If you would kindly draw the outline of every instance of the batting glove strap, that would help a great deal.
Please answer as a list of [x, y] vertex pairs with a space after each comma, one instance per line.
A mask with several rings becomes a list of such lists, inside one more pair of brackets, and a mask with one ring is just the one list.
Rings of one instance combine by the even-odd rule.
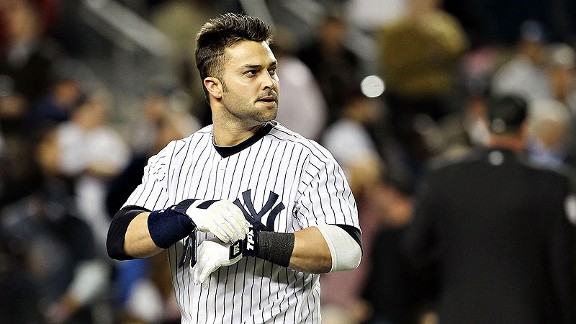
[[261, 231], [251, 227], [248, 232], [244, 240], [240, 240], [232, 244], [230, 248], [230, 260], [240, 255], [247, 256], [257, 257], [271, 262], [284, 267], [288, 267], [290, 263], [290, 259], [293, 251], [295, 238], [293, 233], [284, 233]]

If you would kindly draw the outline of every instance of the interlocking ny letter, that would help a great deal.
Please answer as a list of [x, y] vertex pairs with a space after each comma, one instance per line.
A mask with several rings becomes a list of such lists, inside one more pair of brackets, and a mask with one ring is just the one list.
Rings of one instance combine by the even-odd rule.
[[[279, 197], [279, 195], [271, 191], [267, 201], [260, 211], [256, 212], [251, 195], [251, 188], [242, 193], [242, 195], [244, 202], [244, 206], [238, 197], [234, 202], [242, 211], [246, 219], [256, 228], [260, 230], [270, 231], [274, 231], [274, 223], [277, 216], [285, 207], [282, 202], [274, 206]], [[262, 217], [269, 212], [265, 225], [261, 221]]]

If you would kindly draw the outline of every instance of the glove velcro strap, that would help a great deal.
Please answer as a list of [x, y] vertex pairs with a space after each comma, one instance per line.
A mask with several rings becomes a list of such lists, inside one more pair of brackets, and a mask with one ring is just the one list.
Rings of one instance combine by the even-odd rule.
[[206, 200], [190, 199], [186, 199], [175, 205], [170, 208], [174, 210], [176, 210], [175, 211], [186, 215], [189, 208], [195, 203], [196, 203], [195, 208], [202, 209], [206, 209], [210, 207], [211, 205], [220, 200]]
[[244, 240], [243, 241], [243, 247], [242, 251], [244, 256], [251, 256], [255, 257], [258, 255], [259, 245], [260, 247], [259, 241], [260, 231], [252, 227], [250, 227]]
[[250, 227], [245, 239], [234, 242], [230, 247], [230, 260], [240, 255], [245, 256], [250, 256], [255, 257], [258, 255], [259, 243], [259, 239], [260, 231], [252, 227]]
[[257, 257], [271, 262], [284, 267], [288, 267], [294, 246], [295, 237], [293, 233], [280, 233], [276, 232], [260, 231], [251, 227], [244, 241], [240, 240], [232, 244], [230, 248], [230, 260], [240, 255]]
[[149, 213], [147, 225], [151, 238], [158, 247], [166, 249], [187, 236], [194, 230], [195, 226], [189, 217], [178, 212], [172, 209], [167, 209], [165, 210], [159, 210]]
[[184, 200], [175, 205], [174, 205], [169, 208], [181, 214], [186, 215], [186, 213], [188, 209], [193, 203], [197, 201], [197, 199], [188, 199]]

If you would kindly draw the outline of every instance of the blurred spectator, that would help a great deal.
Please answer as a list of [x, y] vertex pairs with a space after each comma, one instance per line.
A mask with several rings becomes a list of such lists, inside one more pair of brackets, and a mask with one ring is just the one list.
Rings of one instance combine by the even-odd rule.
[[223, 4], [204, 0], [167, 0], [155, 5], [150, 16], [151, 23], [168, 37], [171, 41], [172, 47], [169, 54], [168, 69], [170, 74], [175, 76], [180, 85], [191, 95], [194, 104], [192, 113], [199, 118], [201, 124], [206, 124], [211, 123], [210, 116], [210, 111], [205, 100], [201, 80], [192, 58], [189, 54], [195, 45], [196, 32], [202, 27], [203, 22], [217, 14], [218, 12], [217, 8]]
[[569, 116], [569, 120], [565, 121], [567, 129], [565, 130], [566, 134], [564, 139], [563, 150], [565, 155], [563, 161], [576, 168], [576, 53], [573, 47], [564, 43], [556, 43], [548, 46], [546, 64], [546, 69], [551, 92], [548, 98], [564, 105]]
[[439, 276], [430, 278], [439, 286], [438, 313], [440, 323], [576, 323], [576, 293], [574, 225], [569, 222], [575, 218], [575, 200], [569, 178], [558, 172], [526, 163], [521, 153], [526, 144], [528, 104], [518, 95], [492, 99], [488, 106], [490, 138], [487, 147], [481, 148], [457, 161], [434, 164], [428, 171], [417, 192], [414, 217], [405, 236], [411, 262], [421, 270], [428, 266], [437, 266]]
[[395, 136], [402, 145], [412, 169], [418, 174], [422, 162], [434, 154], [425, 141], [425, 133], [444, 117], [454, 111], [457, 86], [457, 76], [460, 60], [468, 45], [467, 37], [457, 19], [441, 9], [442, 0], [409, 0], [406, 12], [402, 17], [381, 27], [377, 33], [377, 44], [380, 56], [380, 65], [386, 84], [386, 98], [390, 112], [390, 118]]
[[573, 131], [573, 121], [567, 106], [561, 102], [554, 99], [543, 99], [534, 101], [530, 105], [530, 117], [529, 119], [530, 131], [527, 143], [527, 151], [530, 158], [535, 162], [542, 165], [553, 168], [560, 168], [567, 164], [567, 156], [570, 132]]
[[389, 0], [385, 1], [375, 0], [350, 0], [346, 2], [346, 10], [349, 21], [362, 30], [367, 31], [371, 31], [377, 28], [381, 25], [387, 23], [396, 19], [404, 13], [408, 0]]
[[4, 233], [4, 227], [0, 225], [0, 323], [40, 323], [44, 320], [40, 307], [39, 291], [35, 285], [29, 272], [21, 270], [26, 267], [25, 254], [25, 248], [8, 233]]
[[328, 107], [318, 84], [316, 80], [308, 67], [295, 55], [296, 41], [290, 32], [282, 29], [277, 29], [275, 34], [274, 41], [271, 45], [276, 57], [278, 61], [278, 74], [282, 81], [282, 85], [279, 95], [279, 107], [277, 119], [280, 123], [306, 137], [315, 140], [319, 140], [327, 121]]
[[545, 98], [549, 96], [551, 90], [548, 81], [545, 68], [546, 58], [546, 48], [548, 41], [545, 28], [540, 22], [530, 20], [523, 23], [520, 30], [517, 45], [510, 59], [503, 64], [493, 75], [491, 89], [494, 94], [501, 94], [512, 93], [521, 96], [527, 100], [532, 100]]
[[2, 150], [0, 153], [0, 161], [3, 165], [0, 169], [0, 207], [12, 203], [30, 194], [34, 189], [40, 177], [38, 168], [33, 161], [29, 145], [29, 139], [22, 136], [17, 136], [5, 135], [3, 126], [1, 129], [0, 140], [2, 143]]
[[500, 53], [499, 48], [488, 46], [477, 49], [466, 54], [463, 59], [464, 95], [462, 116], [461, 114], [463, 126], [471, 145], [483, 145], [487, 142], [488, 132], [486, 122], [487, 118], [486, 107], [487, 100], [491, 91], [491, 83], [494, 72], [498, 67]]
[[377, 183], [383, 169], [383, 161], [378, 149], [378, 145], [368, 130], [372, 123], [380, 121], [383, 107], [381, 101], [376, 98], [368, 98], [359, 91], [348, 94], [347, 102], [344, 106], [342, 116], [327, 128], [321, 141], [324, 146], [331, 152], [342, 167], [347, 177], [354, 195], [358, 197], [371, 190]]
[[0, 191], [0, 205], [13, 202], [29, 194], [36, 180], [37, 175], [27, 145], [27, 134], [23, 130], [23, 121], [32, 103], [47, 91], [52, 80], [52, 65], [58, 55], [55, 44], [43, 35], [45, 24], [45, 17], [41, 9], [43, 2], [34, 0], [5, 0], [0, 3], [0, 24], [2, 31], [4, 44], [0, 49], [0, 127], [3, 133], [5, 150], [2, 159], [3, 166], [0, 172], [1, 185], [4, 189]]
[[361, 77], [361, 60], [355, 53], [346, 47], [346, 38], [349, 26], [340, 12], [328, 13], [320, 22], [317, 28], [317, 32], [312, 42], [301, 48], [297, 55], [311, 70], [319, 85], [328, 106], [328, 118], [327, 123], [329, 124], [339, 118], [345, 102], [345, 97], [350, 90], [358, 87]]
[[128, 141], [132, 151], [138, 154], [148, 155], [151, 150], [155, 150], [157, 144], [154, 139], [157, 137], [158, 130], [162, 129], [161, 124], [166, 122], [165, 118], [174, 118], [174, 116], [178, 116], [182, 117], [182, 124], [191, 123], [191, 128], [200, 128], [200, 123], [195, 116], [191, 116], [189, 112], [190, 108], [193, 104], [192, 99], [187, 93], [178, 86], [170, 84], [160, 84], [153, 84], [143, 96], [141, 109], [128, 116], [129, 119], [124, 128], [123, 132]]
[[95, 235], [98, 249], [102, 256], [107, 258], [105, 251], [105, 242], [110, 220], [105, 208], [105, 195], [107, 182], [121, 171], [128, 161], [130, 152], [128, 146], [115, 128], [111, 124], [109, 116], [110, 103], [106, 93], [101, 92], [96, 92], [86, 95], [77, 102], [72, 111], [70, 121], [60, 124], [57, 130], [57, 136], [60, 158], [60, 166], [64, 174], [75, 179], [75, 187], [77, 195], [77, 202], [81, 216], [89, 223]]
[[551, 92], [550, 97], [563, 103], [569, 106], [572, 110], [576, 110], [576, 72], [576, 52], [572, 46], [564, 43], [554, 43], [547, 46], [546, 52], [545, 64]]
[[24, 129], [31, 132], [37, 126], [47, 122], [61, 123], [69, 120], [72, 108], [82, 96], [82, 91], [80, 83], [77, 79], [67, 77], [55, 81], [48, 92], [38, 100], [32, 104], [29, 112], [26, 117]]
[[[33, 153], [42, 171], [43, 178], [34, 193], [2, 209], [1, 225], [4, 232], [14, 245], [19, 245], [24, 254], [25, 264], [21, 271], [30, 275], [39, 295], [39, 304], [46, 323], [98, 323], [94, 308], [102, 301], [107, 288], [108, 272], [105, 263], [98, 258], [93, 233], [89, 225], [77, 216], [72, 184], [60, 173], [58, 145], [54, 127], [35, 131], [41, 133], [36, 140]], [[32, 307], [31, 314], [35, 313]]]
[[[29, 106], [47, 91], [52, 81], [52, 65], [59, 54], [58, 49], [54, 42], [45, 37], [43, 28], [44, 18], [40, 1], [32, 0], [8, 0], [0, 4], [0, 12], [3, 23], [6, 27], [6, 46], [0, 57], [0, 117], [3, 123], [18, 128], [21, 121]], [[11, 127], [4, 127], [5, 131], [11, 131]]]

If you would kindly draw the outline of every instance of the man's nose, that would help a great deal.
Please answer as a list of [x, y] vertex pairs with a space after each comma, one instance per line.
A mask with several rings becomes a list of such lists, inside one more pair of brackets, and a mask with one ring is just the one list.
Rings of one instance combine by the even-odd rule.
[[269, 72], [267, 71], [264, 73], [262, 73], [263, 77], [263, 79], [262, 83], [264, 88], [274, 88], [276, 85], [278, 81], [276, 77]]

